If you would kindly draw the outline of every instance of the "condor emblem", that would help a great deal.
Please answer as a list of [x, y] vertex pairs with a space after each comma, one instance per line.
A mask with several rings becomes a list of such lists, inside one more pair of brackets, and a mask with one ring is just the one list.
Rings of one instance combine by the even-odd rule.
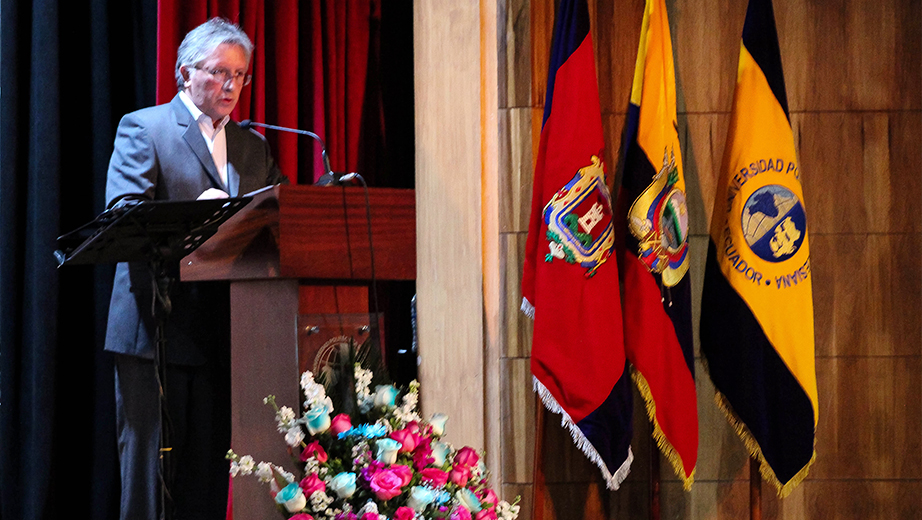
[[551, 262], [556, 258], [571, 264], [577, 264], [586, 269], [585, 277], [592, 277], [598, 268], [608, 260], [614, 241], [610, 194], [605, 183], [602, 159], [597, 156], [591, 156], [591, 164], [579, 169], [572, 179], [554, 195], [544, 208], [543, 217], [548, 227], [547, 238], [550, 252], [545, 257], [545, 262]]
[[688, 269], [687, 255], [688, 251], [688, 216], [685, 193], [678, 185], [679, 173], [676, 166], [674, 151], [664, 150], [663, 164], [660, 170], [653, 178], [651, 183], [632, 204], [628, 216], [628, 226], [630, 231], [638, 240], [638, 256], [651, 272], [661, 274], [663, 286], [672, 287], [679, 283]]

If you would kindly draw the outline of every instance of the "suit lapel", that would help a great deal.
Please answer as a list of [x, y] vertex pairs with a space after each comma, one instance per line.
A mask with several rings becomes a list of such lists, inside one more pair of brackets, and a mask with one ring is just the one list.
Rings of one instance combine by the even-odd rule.
[[241, 143], [239, 139], [240, 135], [239, 133], [240, 129], [234, 121], [229, 121], [225, 126], [225, 134], [227, 145], [227, 165], [228, 193], [231, 197], [235, 197], [239, 196], [239, 192], [240, 176], [235, 165], [241, 164], [241, 159], [239, 156], [241, 152]]
[[175, 113], [177, 122], [180, 126], [185, 127], [183, 134], [183, 139], [197, 158], [207, 174], [213, 186], [218, 189], [225, 190], [227, 189], [221, 181], [220, 176], [197, 123], [192, 117], [188, 110], [177, 95], [171, 102]]

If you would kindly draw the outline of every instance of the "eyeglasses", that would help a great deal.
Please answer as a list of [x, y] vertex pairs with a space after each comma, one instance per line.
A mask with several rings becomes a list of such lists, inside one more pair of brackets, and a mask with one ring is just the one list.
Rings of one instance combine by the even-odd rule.
[[219, 81], [222, 85], [226, 85], [228, 81], [232, 80], [236, 83], [244, 86], [249, 85], [252, 79], [252, 75], [241, 72], [233, 73], [226, 69], [222, 68], [208, 69], [193, 65], [190, 68], [196, 69], [211, 75], [215, 80]]

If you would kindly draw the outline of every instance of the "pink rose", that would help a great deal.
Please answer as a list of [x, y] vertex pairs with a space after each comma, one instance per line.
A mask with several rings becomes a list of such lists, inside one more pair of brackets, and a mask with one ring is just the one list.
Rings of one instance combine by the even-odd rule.
[[491, 509], [495, 508], [495, 507], [498, 502], [498, 498], [495, 492], [489, 488], [484, 489], [486, 490], [481, 491], [480, 496], [481, 502], [486, 506]]
[[497, 516], [493, 507], [488, 509], [483, 509], [475, 515], [475, 520], [497, 520]]
[[314, 519], [311, 515], [304, 513], [299, 513], [295, 515], [290, 517], [289, 520], [314, 520]]
[[424, 438], [413, 452], [413, 457], [414, 465], [417, 470], [421, 470], [427, 466], [434, 463], [435, 459], [432, 457], [431, 438]]
[[450, 475], [446, 472], [437, 468], [427, 468], [419, 471], [423, 482], [429, 483], [431, 487], [436, 488], [443, 487], [447, 482]]
[[471, 472], [469, 468], [465, 466], [460, 466], [456, 465], [451, 471], [449, 475], [449, 480], [460, 487], [464, 487], [467, 483], [471, 476]]
[[472, 520], [471, 514], [468, 509], [460, 505], [453, 509], [450, 515], [450, 520]]
[[321, 463], [326, 463], [328, 459], [328, 455], [318, 441], [316, 440], [306, 446], [302, 451], [300, 457], [301, 462], [305, 462], [312, 456], [316, 458]]
[[412, 520], [416, 514], [412, 508], [406, 506], [402, 506], [397, 509], [394, 516], [394, 520]]
[[312, 473], [300, 481], [299, 485], [307, 498], [317, 491], [326, 491], [326, 485], [324, 481], [320, 479], [317, 475]]
[[401, 443], [400, 453], [407, 453], [415, 450], [421, 439], [420, 435], [418, 433], [414, 433], [408, 429], [396, 430], [390, 434], [390, 437], [400, 443]]
[[417, 421], [412, 421], [406, 425], [405, 429], [409, 430], [411, 433], [418, 434], [420, 433], [420, 429], [419, 425]]
[[372, 478], [370, 482], [370, 487], [377, 497], [382, 500], [388, 500], [401, 494], [401, 489], [403, 480], [400, 476], [396, 474], [390, 469], [385, 469], [376, 473]]
[[390, 468], [391, 471], [401, 479], [401, 487], [407, 486], [412, 478], [413, 474], [412, 470], [408, 467], [403, 465], [392, 465]]
[[347, 431], [352, 428], [352, 425], [350, 416], [344, 413], [341, 413], [333, 418], [331, 424], [331, 430], [334, 436], [340, 433]]
[[369, 512], [364, 513], [361, 518], [361, 520], [379, 520], [379, 516], [377, 513], [369, 511]]
[[454, 458], [454, 463], [457, 465], [462, 465], [470, 468], [475, 466], [479, 460], [479, 457], [474, 449], [470, 447], [462, 447], [457, 453]]

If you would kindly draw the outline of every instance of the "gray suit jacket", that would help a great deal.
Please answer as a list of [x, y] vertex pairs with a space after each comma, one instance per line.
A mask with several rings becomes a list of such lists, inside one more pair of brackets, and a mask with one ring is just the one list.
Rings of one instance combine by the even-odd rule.
[[[225, 126], [228, 158], [228, 186], [223, 185], [198, 125], [177, 95], [170, 103], [140, 110], [124, 116], [119, 124], [108, 172], [106, 195], [107, 207], [143, 200], [194, 200], [208, 188], [217, 188], [236, 196], [285, 180], [276, 165], [266, 142], [258, 133], [242, 129], [233, 121]], [[167, 328], [167, 359], [175, 363], [195, 365], [203, 363], [212, 348], [228, 348], [228, 286], [223, 283], [176, 283], [171, 294], [173, 305]], [[149, 268], [143, 263], [122, 263], [117, 265], [109, 311], [105, 350], [152, 359], [155, 349], [155, 323], [151, 313], [153, 295]]]

